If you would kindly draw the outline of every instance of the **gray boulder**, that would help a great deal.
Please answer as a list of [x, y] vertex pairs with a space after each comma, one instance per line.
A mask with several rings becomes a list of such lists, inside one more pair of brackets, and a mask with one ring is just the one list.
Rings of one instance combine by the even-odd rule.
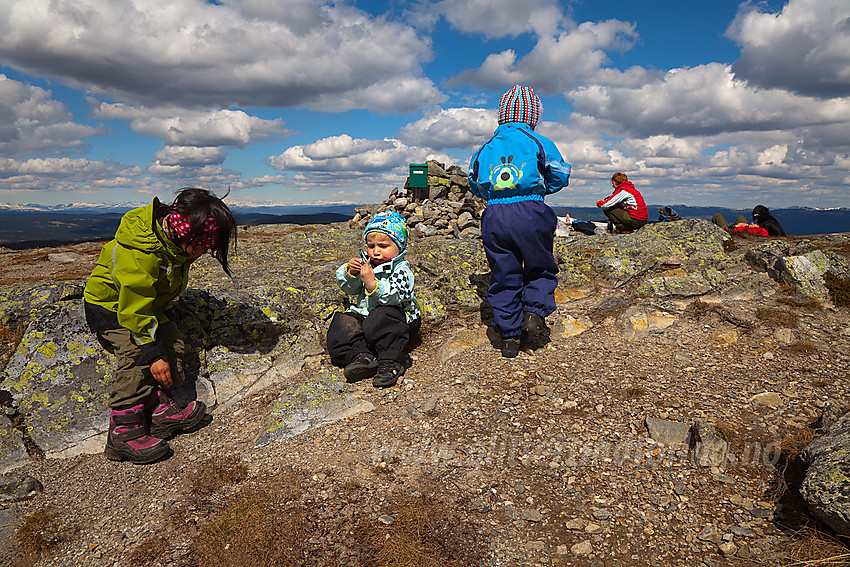
[[563, 277], [568, 287], [583, 288], [591, 278], [605, 288], [619, 288], [632, 281], [640, 280], [651, 271], [665, 266], [676, 265], [690, 273], [701, 273], [696, 279], [685, 278], [680, 282], [673, 280], [647, 283], [646, 295], [700, 295], [721, 284], [723, 278], [713, 269], [722, 266], [728, 261], [722, 244], [730, 237], [723, 230], [709, 222], [698, 219], [686, 219], [677, 222], [649, 224], [630, 235], [600, 235], [592, 237], [557, 239], [554, 247], [561, 271], [559, 279]]
[[747, 251], [745, 258], [753, 267], [767, 272], [773, 280], [783, 284], [791, 285], [800, 293], [824, 303], [830, 302], [830, 294], [825, 285], [823, 276], [828, 271], [842, 277], [850, 277], [850, 263], [844, 258], [829, 250], [812, 249], [811, 242], [804, 241], [792, 247], [787, 241], [774, 240], [754, 247]]
[[351, 417], [359, 413], [372, 411], [375, 407], [371, 402], [350, 394], [351, 386], [338, 374], [323, 373], [313, 376], [302, 383], [288, 389], [279, 396], [272, 405], [272, 409], [266, 418], [263, 431], [255, 442], [254, 447], [259, 448], [299, 434], [318, 426]]
[[692, 429], [692, 438], [694, 442], [694, 451], [693, 455], [695, 463], [700, 466], [707, 467], [721, 467], [725, 464], [728, 450], [728, 442], [720, 436], [712, 424], [697, 420]]
[[801, 458], [809, 465], [800, 491], [812, 515], [840, 534], [846, 536], [850, 535], [850, 414], [845, 414], [830, 426], [823, 435], [813, 440], [801, 453]]
[[[86, 325], [81, 297], [82, 284], [37, 285], [4, 289], [6, 300], [0, 312], [1, 320], [26, 326], [22, 340], [0, 376], [0, 398], [5, 414], [0, 420], [0, 470], [9, 470], [35, 456], [62, 457], [102, 450], [108, 423], [107, 403], [115, 358], [103, 350]], [[279, 380], [300, 370], [296, 362], [317, 349], [318, 340], [311, 349], [305, 340], [277, 341], [288, 325], [273, 321], [274, 311], [261, 308], [263, 299], [240, 294], [240, 299], [193, 289], [182, 295], [183, 309], [176, 311], [176, 319], [187, 340], [186, 382], [174, 397], [183, 402], [196, 398], [204, 400], [211, 409], [248, 395], [272, 379]], [[287, 354], [291, 348], [297, 348], [301, 358]]]

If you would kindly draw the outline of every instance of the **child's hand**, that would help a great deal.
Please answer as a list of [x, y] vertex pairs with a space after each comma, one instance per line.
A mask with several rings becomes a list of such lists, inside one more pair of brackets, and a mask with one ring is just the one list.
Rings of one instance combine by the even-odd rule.
[[360, 258], [351, 258], [348, 263], [347, 271], [352, 277], [356, 277], [360, 275], [361, 270], [363, 263]]
[[165, 390], [170, 390], [173, 386], [169, 363], [167, 360], [159, 359], [151, 364], [150, 369], [152, 376]]
[[377, 283], [374, 272], [372, 268], [370, 263], [367, 262], [361, 266], [359, 274], [362, 281], [367, 291], [371, 294], [377, 287]]

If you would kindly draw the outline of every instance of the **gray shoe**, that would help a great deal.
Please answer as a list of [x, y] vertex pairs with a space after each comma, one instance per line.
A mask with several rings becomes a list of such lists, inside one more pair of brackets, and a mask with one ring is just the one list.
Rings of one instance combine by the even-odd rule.
[[396, 384], [398, 380], [405, 372], [405, 366], [400, 362], [392, 360], [381, 360], [378, 366], [377, 372], [373, 378], [373, 386], [379, 388], [387, 388]]
[[378, 362], [375, 356], [370, 353], [360, 353], [354, 360], [345, 367], [343, 372], [347, 382], [356, 382], [374, 376], [378, 367]]

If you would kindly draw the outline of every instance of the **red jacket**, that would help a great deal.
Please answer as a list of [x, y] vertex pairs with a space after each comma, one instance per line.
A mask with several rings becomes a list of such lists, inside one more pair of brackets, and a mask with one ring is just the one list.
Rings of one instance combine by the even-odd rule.
[[769, 236], [768, 231], [764, 228], [757, 225], [752, 227], [749, 225], [746, 226], [736, 227], [732, 227], [733, 230], [740, 231], [746, 231], [753, 234], [766, 237]]
[[625, 181], [616, 188], [613, 194], [603, 200], [597, 201], [597, 205], [604, 210], [617, 207], [626, 209], [630, 217], [635, 220], [640, 220], [644, 221], [648, 220], [648, 210], [641, 194], [630, 181]]

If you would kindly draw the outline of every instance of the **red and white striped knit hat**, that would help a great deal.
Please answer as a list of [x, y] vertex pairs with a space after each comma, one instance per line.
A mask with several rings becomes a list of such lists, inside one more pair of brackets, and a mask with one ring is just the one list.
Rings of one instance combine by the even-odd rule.
[[540, 115], [540, 99], [533, 91], [531, 87], [516, 85], [502, 95], [499, 106], [498, 123], [503, 124], [509, 122], [522, 122], [528, 124], [532, 129], [535, 127]]

